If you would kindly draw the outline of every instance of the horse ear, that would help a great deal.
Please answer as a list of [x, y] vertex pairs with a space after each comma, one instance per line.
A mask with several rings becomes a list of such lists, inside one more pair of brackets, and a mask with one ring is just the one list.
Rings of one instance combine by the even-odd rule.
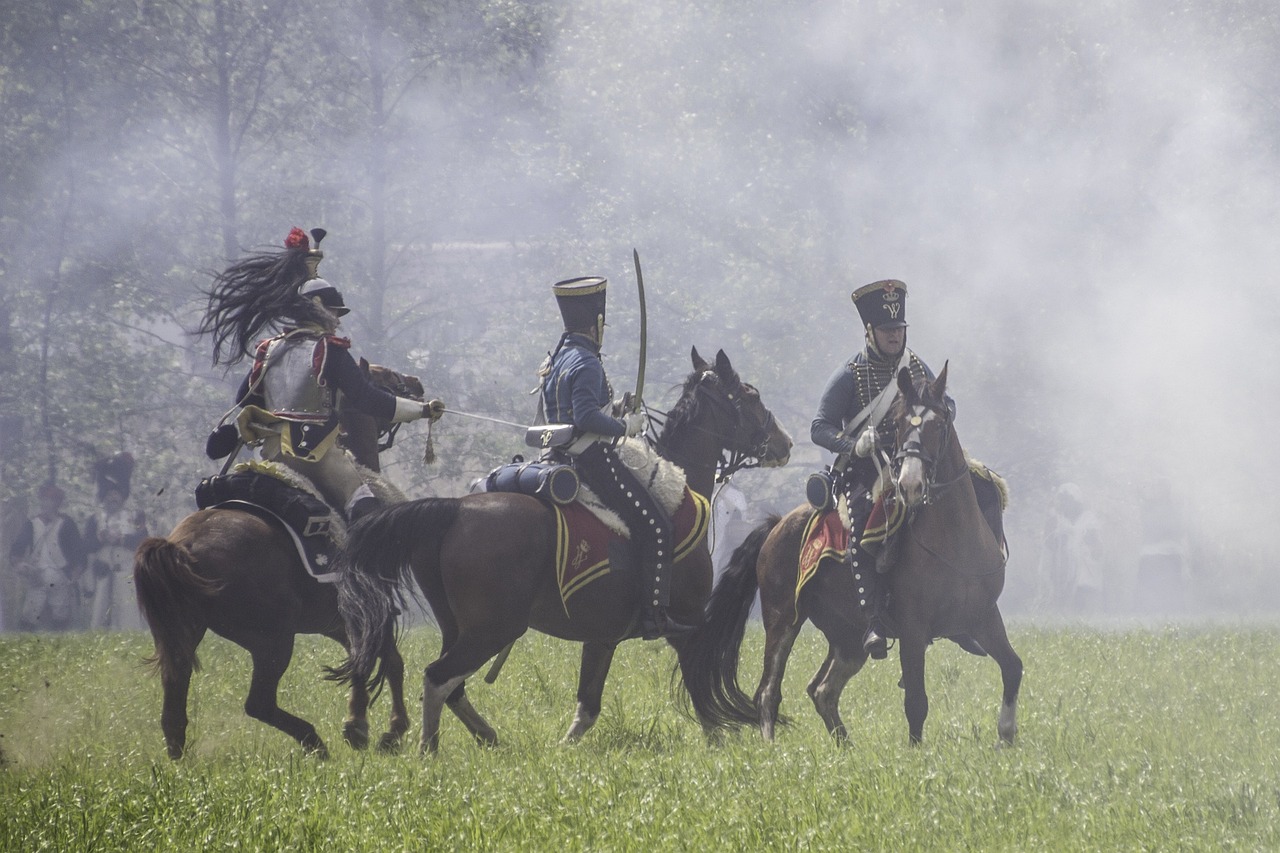
[[914, 402], [917, 398], [916, 391], [908, 368], [904, 367], [898, 372], [897, 379], [897, 383], [900, 391], [904, 399], [908, 402]]
[[711, 369], [707, 363], [699, 354], [694, 345], [691, 352], [692, 364], [695, 371], [701, 373]]
[[717, 351], [715, 369], [717, 374], [723, 378], [738, 381], [738, 376], [723, 348]]
[[931, 390], [933, 395], [939, 400], [944, 400], [949, 360], [947, 360], [944, 365], [933, 384]]
[[367, 359], [362, 355], [359, 360], [359, 365], [361, 372], [368, 376], [370, 373], [370, 364]]

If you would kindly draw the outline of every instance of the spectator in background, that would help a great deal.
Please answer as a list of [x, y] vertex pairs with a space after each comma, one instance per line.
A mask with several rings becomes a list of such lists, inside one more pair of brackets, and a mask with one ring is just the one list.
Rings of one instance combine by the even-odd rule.
[[97, 496], [101, 509], [86, 522], [84, 534], [84, 546], [89, 558], [90, 571], [86, 576], [91, 594], [89, 629], [141, 630], [143, 625], [137, 606], [133, 580], [133, 557], [137, 546], [147, 534], [144, 514], [139, 510], [131, 510], [124, 506], [129, 496], [134, 460], [130, 453], [121, 452], [96, 462], [94, 473], [97, 486]]
[[1052, 508], [1046, 521], [1041, 554], [1041, 575], [1047, 580], [1053, 605], [1065, 612], [1077, 615], [1090, 615], [1101, 610], [1103, 601], [1102, 546], [1099, 518], [1085, 506], [1081, 489], [1075, 483], [1064, 483], [1056, 491]]
[[20, 627], [25, 630], [65, 630], [72, 627], [79, 605], [79, 580], [85, 569], [85, 556], [80, 533], [74, 521], [60, 510], [66, 495], [54, 482], [46, 482], [38, 491], [39, 510], [36, 516], [27, 521], [13, 544], [10, 556], [16, 561], [16, 570], [25, 587], [20, 614]]

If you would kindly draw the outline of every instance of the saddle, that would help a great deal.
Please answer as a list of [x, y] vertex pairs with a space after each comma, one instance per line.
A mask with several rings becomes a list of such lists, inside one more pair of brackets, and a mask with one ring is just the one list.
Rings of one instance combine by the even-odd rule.
[[271, 523], [276, 523], [288, 532], [308, 573], [320, 582], [335, 582], [338, 576], [332, 567], [345, 538], [345, 526], [338, 514], [294, 474], [281, 466], [261, 461], [237, 464], [230, 473], [205, 478], [196, 486], [195, 495], [198, 508], [229, 508], [251, 513]]

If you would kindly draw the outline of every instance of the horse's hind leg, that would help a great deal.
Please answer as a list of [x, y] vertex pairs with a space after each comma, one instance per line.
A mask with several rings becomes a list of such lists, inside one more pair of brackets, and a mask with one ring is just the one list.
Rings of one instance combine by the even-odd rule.
[[456, 638], [450, 639], [453, 629], [446, 627], [442, 618], [442, 629], [446, 632], [440, 657], [425, 668], [423, 680], [423, 717], [420, 747], [422, 753], [437, 753], [442, 711], [446, 704], [476, 738], [486, 745], [496, 745], [497, 737], [494, 731], [470, 703], [464, 692], [465, 680], [505, 646], [507, 641], [502, 639], [483, 641], [472, 640], [465, 634], [458, 634]]
[[848, 681], [861, 670], [867, 658], [867, 654], [858, 642], [847, 642], [842, 639], [832, 641], [829, 637], [829, 649], [827, 657], [806, 689], [817, 712], [824, 722], [830, 735], [841, 743], [847, 740], [848, 733], [839, 711], [840, 698]]
[[616, 645], [592, 642], [584, 643], [581, 658], [577, 697], [578, 701], [574, 718], [562, 741], [564, 743], [575, 743], [596, 723], [601, 711], [604, 685], [616, 650]]
[[245, 705], [245, 710], [248, 715], [280, 730], [291, 736], [306, 750], [322, 757], [328, 757], [327, 748], [312, 724], [281, 709], [278, 704], [278, 686], [291, 660], [295, 636], [291, 635], [272, 637], [249, 648], [253, 661], [253, 671], [250, 689]]
[[161, 718], [161, 726], [170, 759], [180, 759], [185, 752], [188, 721], [187, 710], [190, 683], [194, 667], [194, 650], [203, 637], [204, 630], [192, 639], [190, 655], [178, 655], [161, 658], [161, 679], [163, 694]]
[[787, 661], [793, 645], [801, 630], [802, 623], [792, 624], [777, 620], [766, 626], [766, 640], [762, 674], [754, 698], [759, 714], [760, 729], [764, 738], [770, 741], [774, 739], [782, 697], [782, 684]]
[[1005, 626], [998, 609], [994, 609], [993, 616], [978, 630], [971, 633], [1000, 667], [1003, 687], [1002, 701], [998, 722], [998, 732], [1002, 744], [1013, 744], [1017, 731], [1017, 703], [1023, 671], [1023, 662], [1009, 643]]
[[465, 692], [465, 683], [459, 685], [449, 696], [446, 700], [446, 705], [463, 724], [478, 742], [487, 746], [496, 746], [498, 742], [496, 732], [470, 702]]
[[399, 750], [404, 737], [411, 726], [404, 696], [404, 662], [395, 640], [393, 629], [388, 628], [387, 645], [383, 652], [382, 663], [384, 674], [391, 693], [392, 706], [388, 724], [388, 730], [382, 735], [377, 749], [382, 752], [394, 752]]

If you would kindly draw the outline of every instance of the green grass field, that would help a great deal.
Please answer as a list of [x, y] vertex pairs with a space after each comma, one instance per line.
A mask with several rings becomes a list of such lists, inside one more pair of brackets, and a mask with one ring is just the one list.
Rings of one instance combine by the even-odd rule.
[[[943, 642], [929, 652], [930, 714], [922, 747], [908, 746], [895, 658], [873, 663], [849, 684], [842, 707], [854, 741], [843, 748], [829, 741], [803, 690], [826, 649], [818, 633], [807, 628], [791, 658], [782, 710], [794, 720], [771, 745], [749, 730], [710, 746], [668, 689], [674, 656], [663, 644], [626, 642], [617, 655], [598, 726], [576, 747], [558, 744], [573, 714], [578, 647], [533, 634], [521, 640], [495, 686], [475, 678], [468, 692], [503, 740], [495, 750], [475, 746], [457, 721], [447, 715], [438, 756], [422, 757], [414, 747], [396, 756], [352, 752], [340, 739], [346, 695], [319, 672], [342, 659], [336, 644], [304, 637], [282, 689], [281, 704], [316, 723], [333, 754], [327, 762], [306, 756], [285, 736], [242, 715], [249, 670], [247, 653], [217, 638], [206, 639], [192, 692], [189, 755], [177, 764], [166, 759], [159, 726], [160, 684], [138, 663], [151, 649], [149, 634], [0, 637], [0, 850], [757, 850], [1280, 850], [1280, 710], [1277, 706], [1280, 629], [1247, 627], [1138, 630], [1041, 629], [1013, 624], [1010, 634], [1026, 665], [1016, 747], [996, 749], [999, 676], [995, 665]], [[411, 672], [419, 673], [439, 646], [433, 628], [410, 631], [404, 645]], [[753, 692], [764, 634], [756, 626], [748, 635], [742, 684]], [[375, 735], [386, 721], [386, 699], [374, 705]], [[416, 673], [409, 688], [411, 713], [420, 714]]]

